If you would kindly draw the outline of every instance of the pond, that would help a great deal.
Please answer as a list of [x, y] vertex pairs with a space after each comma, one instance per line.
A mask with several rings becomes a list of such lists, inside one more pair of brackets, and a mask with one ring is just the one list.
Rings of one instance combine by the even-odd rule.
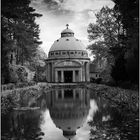
[[138, 115], [132, 113], [125, 109], [120, 107], [106, 98], [102, 97], [101, 94], [95, 94], [93, 91], [83, 87], [75, 87], [71, 88], [55, 88], [47, 90], [43, 90], [38, 98], [32, 97], [22, 97], [16, 107], [6, 114], [2, 116], [2, 140], [65, 140], [69, 139], [74, 140], [128, 140], [138, 140]]

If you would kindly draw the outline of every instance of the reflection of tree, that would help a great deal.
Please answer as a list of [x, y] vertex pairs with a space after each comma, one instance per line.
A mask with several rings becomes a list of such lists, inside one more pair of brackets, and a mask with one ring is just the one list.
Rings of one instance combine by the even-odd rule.
[[116, 127], [111, 125], [112, 116], [110, 112], [111, 112], [112, 108], [107, 105], [107, 103], [103, 102], [105, 100], [103, 100], [99, 97], [97, 101], [98, 106], [99, 108], [97, 112], [95, 114], [93, 118], [93, 121], [89, 122], [89, 124], [91, 127], [91, 136], [92, 138], [90, 139], [94, 139], [97, 140], [95, 139], [101, 140], [99, 139], [103, 140], [110, 139], [116, 140], [119, 139], [120, 135], [119, 137], [119, 131]]
[[1, 135], [2, 133], [1, 138], [2, 140], [6, 140], [11, 137], [10, 127], [9, 126], [10, 122], [9, 117], [11, 114], [9, 113], [5, 115], [2, 115], [1, 120], [1, 129], [2, 127], [1, 131]]
[[98, 106], [99, 108], [97, 112], [95, 114], [93, 118], [93, 121], [90, 121], [89, 124], [91, 127], [91, 140], [93, 139], [96, 140], [96, 139], [101, 140], [107, 140], [105, 139], [112, 140], [121, 140], [119, 139], [128, 140], [137, 140], [138, 138], [138, 117], [136, 120], [136, 114], [129, 111], [125, 109], [120, 108], [120, 106], [116, 106], [115, 104], [111, 103], [109, 103], [109, 105], [105, 102], [106, 101], [101, 99], [104, 99], [99, 97], [97, 101]]
[[[41, 136], [45, 134], [41, 131], [41, 130], [39, 126], [40, 122], [40, 112], [38, 111], [32, 111], [26, 110], [28, 111], [23, 111], [19, 110], [18, 112], [16, 111], [12, 114], [13, 115], [9, 117], [9, 121], [7, 122], [7, 126], [9, 126], [10, 126], [8, 130], [8, 127], [6, 128], [7, 130], [8, 136], [9, 134], [10, 139], [13, 138], [15, 140], [23, 140], [21, 139], [30, 140], [36, 140], [34, 139], [38, 140], [42, 139]], [[8, 139], [6, 136], [5, 140]], [[2, 129], [5, 127], [4, 125]]]

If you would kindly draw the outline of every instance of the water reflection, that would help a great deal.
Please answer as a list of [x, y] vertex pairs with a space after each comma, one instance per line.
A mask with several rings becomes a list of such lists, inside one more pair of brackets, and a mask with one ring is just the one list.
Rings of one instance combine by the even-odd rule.
[[[6, 115], [2, 117], [2, 139], [5, 140], [9, 139], [18, 140], [22, 140], [22, 139], [26, 140], [37, 139], [35, 140], [44, 139], [42, 140], [51, 139], [57, 139], [55, 140], [62, 139], [60, 140], [65, 139], [63, 140], [74, 138], [74, 137], [77, 139], [82, 136], [79, 134], [85, 132], [82, 127], [85, 122], [86, 122], [90, 107], [90, 95], [88, 91], [86, 89], [77, 87], [77, 88], [72, 89], [68, 88], [58, 89], [53, 89], [49, 91], [42, 90], [41, 96], [36, 99], [35, 98], [31, 98], [31, 96], [26, 95], [22, 95], [18, 103], [19, 103], [17, 107], [13, 109], [13, 111]], [[89, 133], [89, 129], [87, 134], [88, 135]], [[78, 129], [79, 131], [77, 135], [77, 133]]]
[[[77, 129], [81, 128], [85, 121], [86, 121], [90, 106], [90, 96], [86, 89], [76, 88], [74, 89], [59, 89], [50, 91], [47, 95], [47, 97], [45, 93], [42, 95], [43, 97], [40, 103], [41, 105], [41, 107], [44, 111], [45, 105], [46, 105], [49, 110], [50, 116], [52, 120], [56, 127], [63, 131], [63, 136], [69, 139], [75, 136], [76, 134]], [[46, 104], [45, 102], [45, 97], [47, 100]], [[44, 117], [45, 119], [45, 116]]]
[[87, 91], [84, 89], [61, 89], [53, 91], [52, 90], [50, 97], [51, 102], [48, 107], [50, 111], [50, 115], [52, 119], [56, 126], [56, 127], [60, 128], [63, 132], [63, 135], [68, 138], [72, 138], [75, 134], [76, 136], [76, 130], [80, 128], [86, 120], [88, 113], [90, 105], [89, 104], [89, 94], [85, 92]]
[[127, 110], [127, 108], [123, 108], [114, 102], [102, 96], [97, 96], [93, 98], [95, 99], [96, 97], [96, 101], [98, 108], [95, 113], [92, 120], [88, 122], [91, 127], [90, 133], [91, 135], [91, 139], [98, 139], [107, 140], [105, 139], [112, 140], [130, 140], [128, 139], [138, 140], [138, 120], [136, 115]]
[[[38, 140], [41, 138], [39, 137], [45, 134], [41, 131], [41, 130], [39, 125], [41, 120], [40, 121], [40, 116], [41, 114], [40, 109], [37, 108], [31, 109], [24, 107], [25, 108], [15, 109], [14, 110], [12, 113], [8, 114], [8, 116], [2, 117], [2, 139], [4, 140], [11, 139], [15, 140], [19, 140], [26, 139], [24, 140], [34, 139]], [[6, 126], [8, 127], [5, 127]]]
[[130, 138], [137, 140], [138, 134], [138, 127], [137, 125], [138, 119], [127, 111], [121, 108], [117, 105], [101, 95], [97, 94], [90, 90], [85, 89], [76, 87], [77, 88], [64, 88], [52, 89], [49, 91], [43, 90], [39, 97], [35, 98], [27, 95], [29, 94], [19, 96], [21, 97], [17, 104], [17, 108], [14, 108], [12, 112], [10, 112], [2, 117], [2, 140], [30, 140], [34, 139], [39, 140], [63, 140], [70, 139], [74, 140], [105, 139], [110, 139], [108, 140], [114, 139], [118, 140], [122, 139], [126, 140]]

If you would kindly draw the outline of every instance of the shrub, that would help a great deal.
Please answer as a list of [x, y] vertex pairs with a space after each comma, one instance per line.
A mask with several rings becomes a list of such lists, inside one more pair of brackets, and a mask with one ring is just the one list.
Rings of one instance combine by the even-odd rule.
[[95, 78], [90, 78], [90, 82], [94, 83], [95, 82]]
[[14, 101], [12, 97], [13, 96], [7, 96], [3, 97], [2, 95], [1, 100], [1, 114], [4, 115], [11, 111], [15, 104], [14, 105]]
[[100, 84], [102, 80], [102, 78], [97, 78], [96, 80], [95, 78], [95, 83]]

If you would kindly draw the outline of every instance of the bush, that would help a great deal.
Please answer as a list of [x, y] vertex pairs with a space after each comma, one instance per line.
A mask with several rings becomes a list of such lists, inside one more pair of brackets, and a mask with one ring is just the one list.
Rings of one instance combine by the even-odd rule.
[[95, 78], [90, 78], [90, 82], [93, 83], [95, 82]]
[[97, 78], [96, 80], [95, 78], [95, 83], [100, 84], [102, 80], [102, 78]]
[[3, 97], [2, 95], [1, 100], [1, 114], [4, 115], [11, 111], [14, 106], [14, 101], [12, 97], [13, 96], [9, 96]]
[[116, 82], [112, 80], [110, 81], [109, 81], [105, 83], [104, 84], [108, 86], [117, 86]]
[[129, 81], [127, 81], [123, 82], [125, 81], [120, 81], [118, 84], [119, 87], [126, 89], [130, 89], [132, 87], [132, 83]]
[[25, 68], [23, 66], [17, 65], [10, 65], [9, 72], [10, 70], [10, 77], [9, 78], [11, 83], [26, 82], [27, 80], [27, 75], [28, 75]]

